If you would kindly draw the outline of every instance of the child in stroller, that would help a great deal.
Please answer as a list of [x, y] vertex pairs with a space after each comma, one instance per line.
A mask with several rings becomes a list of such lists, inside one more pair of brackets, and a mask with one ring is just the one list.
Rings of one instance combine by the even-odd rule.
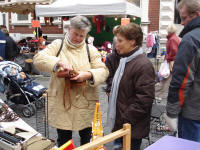
[[22, 113], [25, 117], [29, 117], [35, 114], [35, 107], [39, 109], [43, 107], [44, 103], [44, 99], [43, 95], [46, 91], [46, 88], [38, 83], [33, 81], [33, 79], [23, 72], [21, 67], [17, 64], [13, 62], [9, 61], [1, 61], [0, 64], [0, 92], [5, 93], [6, 97], [7, 97], [7, 101], [10, 101], [16, 104], [20, 104], [24, 105], [23, 110], [22, 108]]

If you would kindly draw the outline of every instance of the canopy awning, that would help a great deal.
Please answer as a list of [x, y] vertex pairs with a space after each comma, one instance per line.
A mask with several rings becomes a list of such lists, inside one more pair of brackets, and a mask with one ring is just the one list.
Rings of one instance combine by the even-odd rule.
[[0, 12], [11, 12], [21, 14], [27, 14], [35, 11], [35, 5], [46, 5], [51, 3], [53, 1], [51, 0], [16, 0], [14, 1], [2, 3], [0, 3]]
[[98, 15], [117, 16], [121, 16], [130, 15], [138, 17], [141, 17], [142, 13], [142, 9], [134, 4], [126, 1], [126, 0], [78, 0], [67, 1], [65, 0], [58, 0], [53, 3], [49, 5], [36, 5], [35, 8], [36, 16], [45, 16], [49, 17], [64, 16], [73, 16], [80, 15], [89, 16]]

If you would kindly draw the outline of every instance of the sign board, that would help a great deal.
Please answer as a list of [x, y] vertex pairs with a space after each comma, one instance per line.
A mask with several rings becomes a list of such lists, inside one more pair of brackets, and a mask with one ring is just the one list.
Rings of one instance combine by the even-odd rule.
[[121, 25], [126, 25], [130, 23], [130, 18], [121, 18]]
[[36, 27], [40, 28], [40, 21], [38, 20], [32, 20], [32, 27], [34, 28], [38, 28]]

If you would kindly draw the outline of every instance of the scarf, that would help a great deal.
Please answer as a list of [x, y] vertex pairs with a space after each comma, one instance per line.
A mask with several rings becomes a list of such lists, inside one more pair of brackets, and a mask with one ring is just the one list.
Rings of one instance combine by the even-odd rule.
[[85, 41], [84, 39], [81, 43], [77, 44], [72, 43], [70, 39], [68, 31], [66, 33], [66, 37], [65, 35], [66, 39], [70, 45], [76, 48], [78, 48], [82, 46]]
[[138, 48], [140, 49], [138, 50], [130, 56], [129, 57], [121, 58], [120, 61], [118, 68], [119, 69], [117, 69], [112, 82], [111, 93], [109, 99], [109, 103], [107, 117], [107, 123], [111, 130], [113, 129], [115, 123], [116, 113], [116, 102], [118, 94], [119, 86], [121, 79], [123, 75], [126, 63], [131, 61], [136, 57], [141, 54], [143, 54], [143, 52], [142, 48]]

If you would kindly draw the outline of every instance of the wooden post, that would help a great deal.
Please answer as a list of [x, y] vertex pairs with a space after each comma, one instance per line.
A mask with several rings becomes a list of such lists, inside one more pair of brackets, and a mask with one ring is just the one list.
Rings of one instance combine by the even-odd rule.
[[125, 124], [123, 127], [123, 129], [121, 129], [103, 137], [98, 138], [98, 140], [94, 140], [93, 142], [83, 145], [73, 150], [91, 150], [97, 147], [110, 142], [118, 138], [123, 137], [123, 150], [130, 150], [131, 146], [131, 125], [129, 124]]
[[124, 130], [129, 130], [129, 133], [123, 136], [123, 150], [131, 150], [131, 125], [129, 124], [124, 124], [123, 127]]

